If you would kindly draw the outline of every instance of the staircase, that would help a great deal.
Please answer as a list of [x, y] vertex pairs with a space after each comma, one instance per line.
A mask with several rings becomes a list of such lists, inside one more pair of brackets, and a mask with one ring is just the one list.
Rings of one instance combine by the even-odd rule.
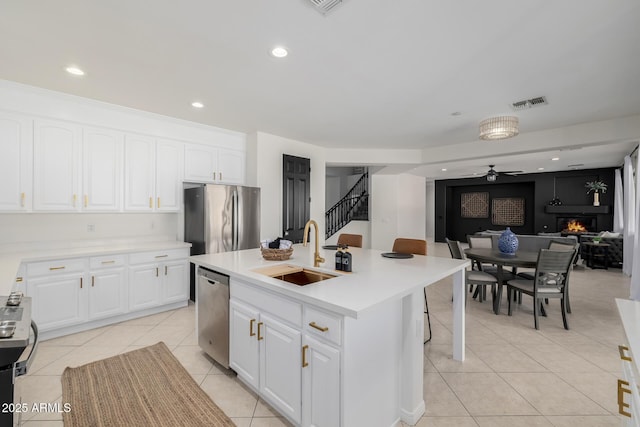
[[368, 220], [368, 200], [369, 196], [368, 191], [368, 172], [365, 172], [344, 197], [325, 213], [325, 221], [326, 229], [325, 238], [329, 238], [352, 220]]

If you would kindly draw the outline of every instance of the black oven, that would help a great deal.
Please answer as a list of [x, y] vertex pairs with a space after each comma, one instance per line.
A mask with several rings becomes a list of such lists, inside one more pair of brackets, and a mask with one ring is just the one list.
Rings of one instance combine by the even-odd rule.
[[[19, 293], [13, 293], [9, 296], [0, 296], [0, 403], [1, 407], [0, 416], [0, 426], [8, 426], [15, 425], [14, 414], [18, 419], [19, 411], [15, 411], [15, 378], [26, 374], [35, 355], [38, 343], [38, 332], [37, 325], [31, 319], [31, 298], [23, 296]], [[20, 358], [29, 346], [28, 354], [25, 359]], [[31, 339], [31, 331], [33, 331], [33, 339]]]

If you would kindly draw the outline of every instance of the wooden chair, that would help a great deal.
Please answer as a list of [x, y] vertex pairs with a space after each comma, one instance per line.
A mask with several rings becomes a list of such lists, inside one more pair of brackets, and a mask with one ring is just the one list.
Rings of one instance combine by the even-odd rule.
[[[498, 286], [497, 278], [492, 274], [482, 271], [473, 270], [465, 272], [465, 279], [466, 283], [471, 289], [474, 285], [479, 289], [490, 285], [493, 289]], [[447, 237], [446, 239], [452, 258], [457, 259], [465, 259], [463, 250], [459, 241], [449, 240]], [[481, 303], [483, 299], [483, 295], [486, 295], [486, 291], [483, 289], [478, 291], [479, 300]], [[491, 294], [495, 295], [495, 289]]]
[[[419, 255], [427, 255], [427, 245], [426, 240], [403, 238], [396, 238], [393, 245], [392, 250], [393, 252], [404, 253]], [[424, 342], [425, 344], [431, 340], [432, 334], [429, 311], [426, 290], [426, 286], [423, 290], [424, 292], [425, 310], [424, 312], [427, 316], [429, 336]]]
[[568, 277], [572, 262], [576, 255], [577, 249], [572, 249], [571, 251], [561, 250], [540, 249], [535, 274], [533, 280], [519, 279], [507, 281], [507, 285], [509, 300], [508, 316], [512, 315], [511, 293], [516, 290], [533, 297], [534, 323], [535, 329], [539, 329], [538, 316], [542, 309], [542, 302], [549, 298], [560, 298], [564, 329], [569, 329], [566, 315], [567, 311], [566, 305], [568, 289]]
[[348, 234], [344, 233], [339, 235], [337, 243], [338, 245], [342, 245], [346, 244], [347, 246], [354, 247], [362, 248], [362, 241], [363, 237], [359, 234]]

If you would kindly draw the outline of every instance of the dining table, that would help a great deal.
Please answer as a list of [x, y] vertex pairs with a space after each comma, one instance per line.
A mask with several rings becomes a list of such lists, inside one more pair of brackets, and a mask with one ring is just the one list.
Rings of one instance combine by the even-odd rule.
[[519, 268], [536, 268], [538, 256], [538, 251], [527, 251], [519, 250], [512, 254], [506, 254], [501, 252], [497, 249], [489, 248], [469, 248], [464, 251], [467, 258], [480, 263], [488, 263], [496, 265], [496, 278], [498, 284], [496, 294], [493, 299], [493, 310], [496, 315], [500, 314], [500, 310], [502, 295], [502, 288], [506, 283], [506, 275], [504, 271], [504, 267], [513, 267], [515, 272]]

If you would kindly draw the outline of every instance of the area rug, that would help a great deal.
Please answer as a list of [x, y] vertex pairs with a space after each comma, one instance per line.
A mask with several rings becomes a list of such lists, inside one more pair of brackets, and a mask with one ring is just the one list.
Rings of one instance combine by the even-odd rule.
[[191, 426], [234, 426], [234, 424], [197, 384], [162, 341], [154, 345], [74, 368], [67, 367], [62, 375], [62, 403], [68, 405], [70, 411], [62, 413], [65, 427], [148, 426], [160, 427]]

